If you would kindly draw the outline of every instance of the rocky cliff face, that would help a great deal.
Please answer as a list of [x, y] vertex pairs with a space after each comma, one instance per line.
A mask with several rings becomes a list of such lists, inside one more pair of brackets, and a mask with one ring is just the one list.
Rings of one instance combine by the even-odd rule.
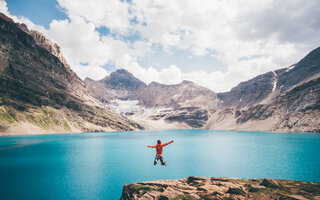
[[281, 93], [288, 91], [294, 88], [295, 87], [317, 78], [320, 77], [320, 47], [312, 51], [300, 61], [296, 64], [290, 67], [283, 73], [282, 73], [280, 77], [277, 85], [277, 89], [279, 89]]
[[309, 81], [320, 77], [320, 47], [311, 52], [304, 58], [296, 64], [293, 65], [287, 68], [280, 69], [273, 72], [269, 72], [265, 74], [260, 75], [248, 81], [240, 83], [240, 84], [233, 88], [229, 92], [223, 93], [218, 93], [218, 98], [222, 101], [220, 106], [231, 107], [238, 109], [251, 106], [256, 105], [260, 103], [264, 104], [276, 97], [277, 95], [286, 93], [296, 87]]
[[237, 86], [231, 89], [231, 91], [224, 93], [218, 93], [218, 97], [222, 101], [220, 102], [221, 106], [230, 107], [234, 108], [239, 109], [246, 107], [249, 107], [258, 103], [262, 101], [272, 93], [276, 79], [277, 74], [275, 73], [270, 72], [265, 74], [256, 77], [246, 82], [242, 82]]
[[262, 179], [238, 179], [189, 177], [184, 179], [174, 180], [168, 180], [144, 182], [124, 185], [121, 200], [181, 200], [196, 200], [198, 199], [211, 200], [215, 199], [222, 200], [260, 199], [268, 200], [281, 199], [295, 200], [310, 199], [318, 199], [320, 194], [320, 183], [316, 183], [284, 180]]
[[145, 87], [141, 87], [135, 94], [130, 97], [130, 99], [138, 100], [142, 106], [156, 111], [156, 114], [148, 116], [151, 119], [160, 120], [164, 120], [164, 122], [173, 123], [173, 122], [185, 125], [188, 128], [200, 128], [206, 123], [210, 116], [209, 110], [215, 108], [218, 102], [217, 95], [212, 91], [206, 88], [189, 81], [183, 81], [182, 83], [175, 85], [165, 85], [153, 82]]
[[22, 24], [17, 23], [18, 27], [25, 32], [33, 37], [34, 40], [37, 45], [45, 49], [58, 58], [66, 67], [70, 68], [70, 67], [67, 63], [63, 55], [60, 47], [55, 43], [46, 38], [44, 34], [40, 32], [32, 30], [29, 30], [26, 25], [22, 23]]
[[[319, 112], [319, 100], [320, 90], [319, 92], [320, 47], [310, 53], [298, 63], [289, 67], [264, 74], [257, 77], [246, 82], [241, 83], [237, 86], [233, 88], [230, 92], [217, 94], [220, 99], [219, 108], [231, 111], [228, 117], [234, 120], [228, 121], [224, 126], [228, 125], [234, 129], [254, 130], [254, 129], [271, 131], [286, 132], [319, 132], [320, 128], [320, 120], [318, 120]], [[218, 122], [221, 115], [217, 114], [208, 125], [210, 128], [222, 126]]]
[[114, 113], [104, 105], [91, 96], [87, 90], [84, 83], [70, 68], [66, 63], [59, 47], [47, 39], [40, 33], [33, 31], [29, 31], [25, 25], [15, 23], [1, 13], [0, 18], [0, 126], [1, 134], [10, 134], [16, 132], [22, 134], [29, 130], [33, 133], [68, 132], [75, 132], [103, 130], [130, 130], [140, 126], [135, 123]]

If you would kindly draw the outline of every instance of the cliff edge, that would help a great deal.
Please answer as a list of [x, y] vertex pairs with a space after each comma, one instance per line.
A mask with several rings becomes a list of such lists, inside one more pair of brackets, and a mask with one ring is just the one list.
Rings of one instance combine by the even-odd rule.
[[204, 200], [223, 199], [266, 199], [289, 200], [320, 199], [320, 183], [284, 180], [264, 179], [242, 179], [220, 178], [203, 178], [190, 176], [192, 177], [189, 177], [177, 180], [167, 180], [143, 182], [124, 185], [122, 195], [120, 200], [187, 200], [206, 199]]

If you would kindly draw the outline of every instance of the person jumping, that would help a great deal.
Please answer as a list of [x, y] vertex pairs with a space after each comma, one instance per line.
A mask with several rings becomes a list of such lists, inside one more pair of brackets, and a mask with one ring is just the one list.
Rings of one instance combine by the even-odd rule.
[[155, 145], [147, 145], [147, 147], [152, 148], [156, 148], [156, 155], [154, 160], [154, 164], [155, 166], [160, 158], [161, 164], [162, 165], [168, 166], [167, 165], [167, 164], [163, 159], [162, 154], [163, 156], [163, 147], [174, 142], [173, 140], [167, 143], [161, 144], [161, 140], [157, 140], [157, 144]]

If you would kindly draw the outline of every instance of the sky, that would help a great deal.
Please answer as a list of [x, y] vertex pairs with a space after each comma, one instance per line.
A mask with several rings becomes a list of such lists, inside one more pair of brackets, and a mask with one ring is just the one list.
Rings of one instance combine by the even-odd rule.
[[135, 76], [148, 84], [153, 81], [165, 84], [177, 84], [184, 80], [189, 80], [218, 92], [226, 92], [239, 83], [261, 74], [291, 65], [297, 62], [312, 50], [320, 46], [320, 4], [318, 0], [224, 0], [89, 0], [0, 0], [0, 11], [12, 18], [16, 22], [25, 23], [30, 29], [37, 30], [43, 33], [51, 40], [59, 45], [68, 63], [81, 79], [88, 77], [98, 81], [117, 69], [126, 69]]

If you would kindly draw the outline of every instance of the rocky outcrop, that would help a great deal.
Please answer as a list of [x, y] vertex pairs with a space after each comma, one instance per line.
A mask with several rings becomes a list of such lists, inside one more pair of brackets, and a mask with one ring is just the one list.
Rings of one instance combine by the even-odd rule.
[[187, 200], [185, 199], [192, 200], [201, 199], [208, 200], [219, 199], [223, 200], [224, 199], [228, 200], [232, 199], [236, 200], [243, 199], [263, 199], [267, 200], [282, 199], [294, 200], [317, 199], [320, 197], [320, 183], [284, 180], [262, 179], [241, 179], [219, 178], [211, 178], [189, 177], [184, 179], [174, 180], [167, 180], [143, 182], [132, 184], [128, 184], [124, 185], [122, 193], [121, 200]]
[[58, 46], [47, 39], [40, 33], [33, 31], [29, 31], [25, 25], [15, 23], [1, 13], [0, 18], [0, 125], [2, 134], [10, 134], [14, 132], [12, 129], [17, 128], [21, 135], [27, 131], [24, 127], [28, 124], [33, 128], [39, 127], [36, 132], [40, 133], [61, 132], [105, 131], [116, 130], [132, 130], [141, 127], [137, 124], [115, 113], [105, 105], [102, 104], [89, 94], [84, 83], [70, 68], [66, 63]]
[[175, 122], [185, 123], [189, 125], [190, 127], [195, 128], [201, 128], [207, 121], [209, 117], [208, 111], [200, 108], [198, 107], [181, 107], [177, 109], [167, 115], [162, 116], [165, 117], [165, 120]]

